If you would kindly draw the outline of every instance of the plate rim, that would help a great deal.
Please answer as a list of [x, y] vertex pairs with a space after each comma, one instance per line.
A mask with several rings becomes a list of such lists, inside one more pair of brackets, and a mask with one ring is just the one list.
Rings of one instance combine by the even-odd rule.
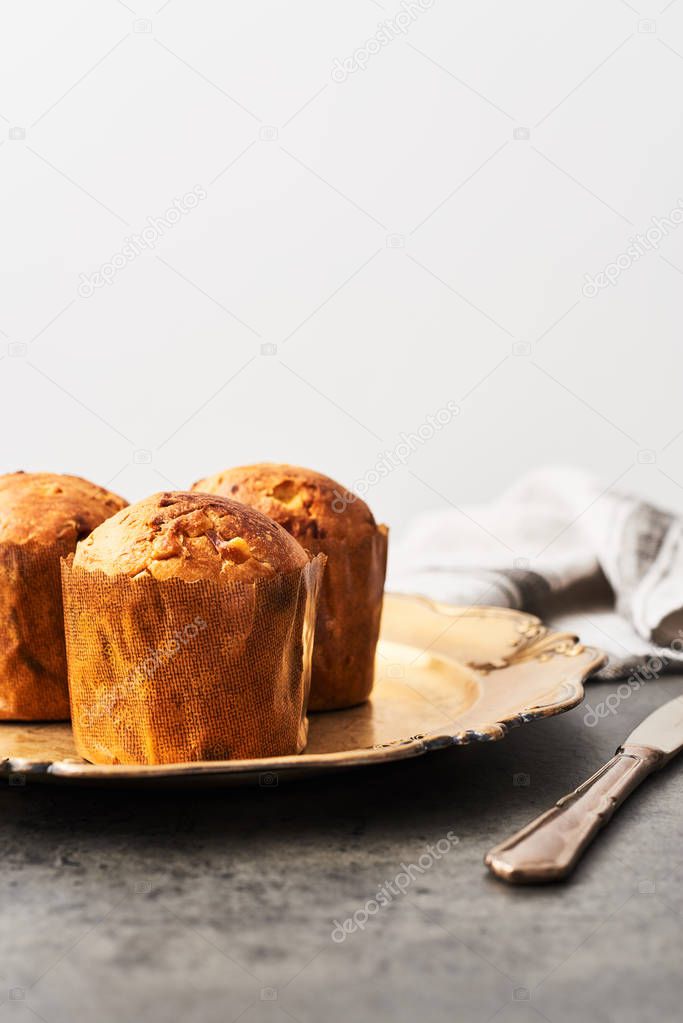
[[[8, 757], [0, 761], [0, 776], [20, 775], [46, 781], [115, 783], [133, 781], [137, 783], [158, 780], [222, 777], [238, 780], [243, 775], [245, 782], [285, 774], [305, 774], [385, 763], [417, 757], [438, 749], [475, 742], [500, 741], [514, 727], [569, 711], [581, 703], [585, 695], [584, 682], [609, 660], [605, 652], [596, 647], [582, 644], [576, 634], [557, 630], [545, 625], [539, 617], [523, 610], [489, 605], [458, 606], [435, 600], [424, 595], [387, 592], [388, 599], [422, 604], [434, 613], [448, 618], [471, 617], [506, 617], [526, 622], [527, 631], [520, 630], [520, 643], [506, 661], [514, 663], [515, 658], [526, 659], [559, 654], [587, 653], [592, 655], [572, 679], [565, 681], [566, 695], [549, 703], [525, 708], [480, 728], [465, 728], [449, 731], [439, 730], [375, 746], [325, 753], [300, 754], [247, 760], [204, 761], [146, 765], [99, 765], [70, 759], [41, 761], [24, 757]], [[26, 725], [40, 725], [48, 722], [27, 722]]]

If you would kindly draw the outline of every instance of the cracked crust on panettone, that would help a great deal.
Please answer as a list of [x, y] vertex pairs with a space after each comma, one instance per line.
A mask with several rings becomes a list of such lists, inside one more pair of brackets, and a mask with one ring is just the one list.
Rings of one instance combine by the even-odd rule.
[[219, 579], [226, 582], [267, 577], [305, 567], [309, 559], [301, 547], [286, 531], [259, 511], [235, 500], [203, 493], [183, 492], [161, 492], [130, 506], [101, 525], [77, 549], [73, 566], [132, 578], [148, 576], [158, 579], [178, 578], [190, 581], [201, 579]]
[[287, 464], [262, 463], [229, 469], [198, 481], [192, 486], [192, 490], [226, 496], [256, 507], [282, 526], [304, 546], [307, 540], [342, 539], [356, 539], [374, 533], [377, 527], [372, 513], [366, 503], [326, 475], [307, 469]]
[[79, 477], [61, 474], [14, 472], [0, 477], [0, 543], [22, 544], [32, 542], [43, 545], [56, 542], [74, 549], [77, 542], [86, 536], [105, 519], [125, 507], [127, 502], [104, 488]]

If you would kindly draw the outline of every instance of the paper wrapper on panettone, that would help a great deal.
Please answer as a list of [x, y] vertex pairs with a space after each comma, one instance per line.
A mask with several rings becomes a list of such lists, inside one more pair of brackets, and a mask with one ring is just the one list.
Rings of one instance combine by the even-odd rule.
[[328, 537], [321, 541], [306, 538], [305, 546], [313, 555], [324, 549], [328, 558], [322, 583], [313, 654], [313, 684], [309, 704], [309, 710], [327, 710], [352, 706], [366, 701], [370, 696], [374, 680], [375, 659], [380, 627], [388, 548], [388, 530], [382, 524], [371, 534], [353, 540]]
[[72, 558], [61, 561], [68, 671], [74, 737], [79, 754], [92, 762], [149, 764], [224, 759], [245, 759], [301, 753], [307, 741], [307, 711], [315, 618], [325, 558], [319, 555], [302, 568], [272, 577], [226, 584], [217, 580], [130, 578], [72, 566]]
[[59, 556], [68, 554], [73, 548], [65, 539], [60, 552], [58, 543], [48, 546], [38, 543], [15, 544], [0, 542], [0, 679], [6, 680], [0, 688], [0, 720], [64, 720], [69, 718], [69, 699], [66, 681], [66, 656], [64, 636]]

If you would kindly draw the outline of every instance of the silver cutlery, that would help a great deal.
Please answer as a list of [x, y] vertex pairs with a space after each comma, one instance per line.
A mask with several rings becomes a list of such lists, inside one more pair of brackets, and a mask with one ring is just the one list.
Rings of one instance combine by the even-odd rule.
[[563, 797], [551, 808], [487, 854], [484, 862], [497, 878], [510, 883], [539, 883], [562, 879], [572, 871], [585, 849], [622, 803], [647, 776], [665, 766], [683, 747], [683, 694], [654, 711], [632, 732], [613, 758], [573, 792]]

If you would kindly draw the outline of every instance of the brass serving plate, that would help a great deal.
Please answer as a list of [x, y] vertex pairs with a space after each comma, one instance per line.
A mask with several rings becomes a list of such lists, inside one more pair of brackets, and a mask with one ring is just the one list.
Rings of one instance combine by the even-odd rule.
[[348, 710], [311, 715], [308, 747], [301, 756], [143, 766], [89, 764], [76, 754], [69, 724], [0, 724], [0, 772], [16, 785], [26, 781], [109, 785], [128, 784], [192, 783], [277, 785], [282, 779], [348, 767], [382, 763], [420, 755], [445, 746], [501, 739], [511, 727], [569, 710], [583, 700], [583, 682], [607, 660], [603, 652], [582, 645], [574, 635], [550, 631], [535, 616], [507, 609], [487, 607], [459, 608], [435, 603], [421, 597], [386, 595], [374, 693], [369, 703]]

